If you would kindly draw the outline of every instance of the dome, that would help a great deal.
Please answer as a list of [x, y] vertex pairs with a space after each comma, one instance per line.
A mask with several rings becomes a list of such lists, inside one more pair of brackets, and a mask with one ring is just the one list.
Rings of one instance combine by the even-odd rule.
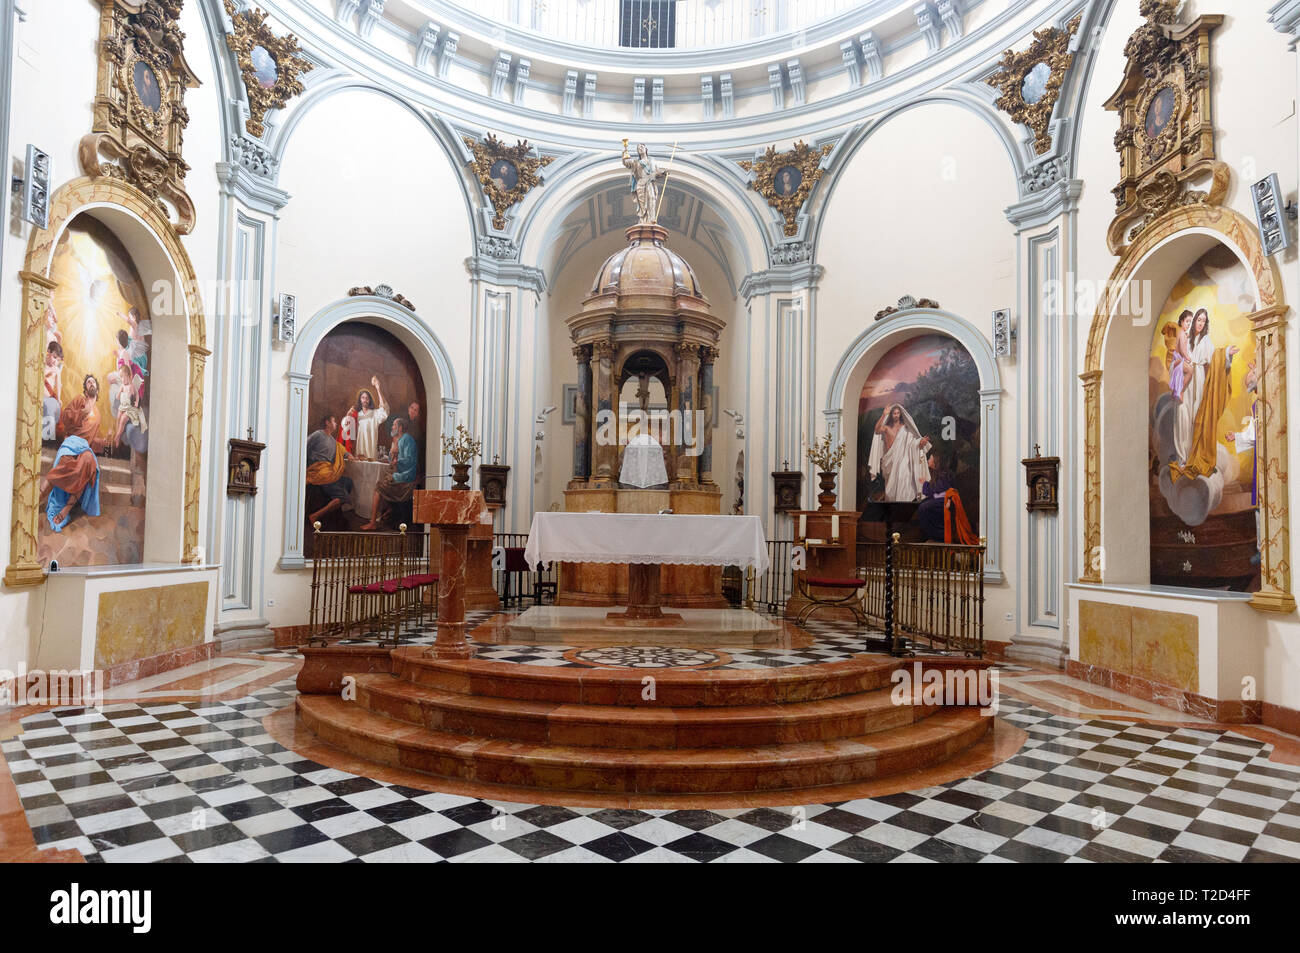
[[661, 295], [674, 298], [682, 294], [704, 299], [697, 276], [688, 262], [666, 246], [668, 230], [658, 225], [638, 225], [627, 229], [628, 245], [611, 255], [598, 270], [590, 292], [593, 297], [611, 294], [645, 296]]

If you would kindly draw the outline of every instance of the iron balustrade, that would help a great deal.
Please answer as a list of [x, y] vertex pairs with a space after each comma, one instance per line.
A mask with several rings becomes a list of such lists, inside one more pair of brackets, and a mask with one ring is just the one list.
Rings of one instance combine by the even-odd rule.
[[[539, 601], [539, 594], [548, 591], [553, 595], [557, 592], [558, 578], [558, 568], [556, 563], [547, 563], [537, 570], [528, 569], [521, 571], [504, 568], [493, 568], [493, 585], [504, 606], [513, 601], [520, 601], [527, 596], [531, 596], [535, 602]], [[498, 532], [493, 534], [494, 567], [497, 565], [496, 556], [497, 550], [526, 549], [528, 533], [508, 533]], [[526, 588], [523, 584], [525, 580], [532, 584]]]
[[401, 579], [420, 573], [437, 573], [436, 558], [430, 554], [425, 531], [418, 529], [405, 532], [354, 532], [316, 531], [313, 541], [313, 564], [309, 624], [309, 643], [335, 641], [351, 637], [354, 630], [364, 637], [379, 636], [391, 626], [396, 635], [403, 620], [415, 612], [422, 612], [432, 586], [395, 593], [354, 591], [386, 580]]

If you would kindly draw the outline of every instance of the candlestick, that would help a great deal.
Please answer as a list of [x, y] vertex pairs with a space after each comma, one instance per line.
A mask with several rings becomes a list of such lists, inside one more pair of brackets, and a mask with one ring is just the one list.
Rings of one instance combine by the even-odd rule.
[[831, 535], [833, 541], [838, 542], [840, 536], [839, 529], [839, 518], [838, 514], [832, 515], [831, 524], [832, 531]]
[[806, 539], [807, 523], [807, 514], [800, 514], [799, 519], [799, 530], [798, 535], [800, 539]]

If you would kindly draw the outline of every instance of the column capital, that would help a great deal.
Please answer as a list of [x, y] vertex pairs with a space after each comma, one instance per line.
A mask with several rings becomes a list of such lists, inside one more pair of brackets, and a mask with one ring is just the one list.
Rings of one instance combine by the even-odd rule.
[[815, 289], [824, 273], [825, 268], [810, 261], [804, 261], [793, 265], [778, 265], [763, 271], [755, 272], [745, 276], [740, 283], [739, 289], [741, 296], [748, 300], [756, 296], [786, 293]]
[[612, 359], [614, 352], [614, 346], [612, 341], [607, 339], [601, 339], [591, 343], [590, 348], [593, 359], [598, 360], [603, 360]]
[[541, 269], [521, 264], [516, 261], [504, 261], [482, 253], [466, 258], [464, 264], [472, 279], [486, 282], [506, 288], [515, 288], [521, 291], [528, 291], [539, 297], [548, 289], [544, 273]]
[[250, 165], [246, 158], [237, 156], [241, 161], [231, 163], [221, 162], [216, 163], [216, 172], [222, 193], [231, 197], [254, 210], [274, 217], [287, 205], [291, 197], [289, 193], [275, 185], [275, 167]]
[[720, 353], [718, 348], [708, 345], [700, 346], [699, 354], [701, 363], [706, 366], [714, 364]]
[[1023, 199], [1007, 207], [1004, 212], [1008, 220], [1019, 232], [1042, 226], [1063, 215], [1076, 212], [1083, 189], [1083, 181], [1078, 179], [1050, 178], [1047, 182], [1035, 188], [1036, 183], [1028, 183], [1028, 192]]
[[571, 347], [571, 352], [576, 361], [580, 363], [585, 363], [591, 360], [592, 352], [592, 347], [588, 344], [578, 344]]

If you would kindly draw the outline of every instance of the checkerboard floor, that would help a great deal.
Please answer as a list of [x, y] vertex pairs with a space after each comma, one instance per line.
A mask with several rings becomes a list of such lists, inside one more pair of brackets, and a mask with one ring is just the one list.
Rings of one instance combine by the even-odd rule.
[[[884, 638], [882, 633], [862, 630], [851, 624], [814, 618], [800, 627], [817, 639], [812, 645], [799, 649], [725, 648], [727, 660], [708, 667], [726, 669], [768, 669], [844, 660], [863, 652], [867, 638]], [[682, 657], [677, 664], [688, 665], [699, 664], [701, 660], [691, 658], [695, 650], [653, 647], [653, 651], [643, 652], [647, 663], [639, 665], [626, 657], [616, 658], [617, 653], [610, 653], [608, 662], [597, 661], [602, 657], [599, 653], [591, 655], [586, 664], [565, 656], [576, 647], [562, 644], [534, 645], [500, 644], [474, 641], [473, 629], [498, 613], [480, 610], [467, 613], [468, 640], [475, 645], [475, 657], [482, 660], [513, 663], [542, 667], [587, 667], [603, 664], [620, 666], [630, 664], [634, 667], [655, 667], [666, 664], [675, 651]], [[402, 638], [405, 644], [432, 644], [436, 634], [433, 628], [406, 632]], [[269, 658], [297, 658], [296, 648], [257, 650], [256, 654]], [[370, 644], [379, 638], [375, 634], [373, 638], [344, 640], [336, 644]], [[1010, 666], [1010, 671], [1029, 671], [1024, 667]]]
[[321, 861], [757, 862], [1300, 861], [1300, 768], [1269, 761], [1270, 745], [1227, 730], [1063, 717], [1003, 695], [1001, 716], [1028, 733], [1028, 744], [1010, 760], [965, 780], [889, 796], [788, 808], [717, 810], [630, 810], [557, 807], [487, 801], [384, 783], [322, 766], [281, 747], [263, 730], [262, 716], [293, 702], [294, 682], [288, 679], [231, 702], [109, 705], [101, 709], [63, 709], [27, 717], [21, 734], [1, 745], [38, 846], [80, 849], [90, 862]]

